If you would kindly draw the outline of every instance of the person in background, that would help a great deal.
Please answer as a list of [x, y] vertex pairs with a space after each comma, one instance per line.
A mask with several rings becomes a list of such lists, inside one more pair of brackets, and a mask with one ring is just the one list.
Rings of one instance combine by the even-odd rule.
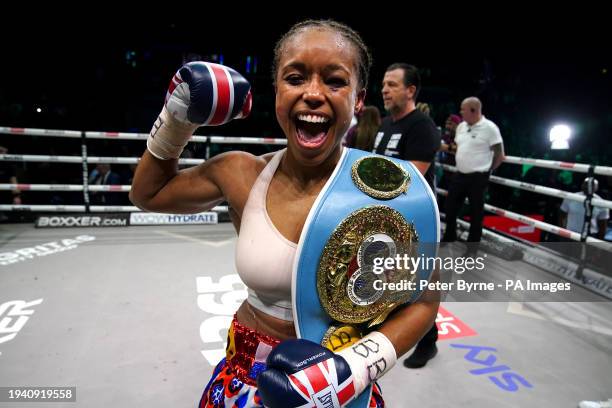
[[426, 115], [431, 117], [431, 107], [428, 103], [424, 102], [418, 102], [416, 105], [416, 109], [420, 110], [422, 112]]
[[[89, 185], [120, 185], [121, 181], [121, 177], [116, 173], [112, 171], [110, 164], [105, 164], [99, 163], [96, 167], [90, 174], [89, 179]], [[121, 198], [119, 193], [113, 192], [89, 192], [91, 204], [106, 205], [121, 205]]]
[[342, 145], [343, 146], [351, 148], [354, 147], [356, 136], [357, 130], [358, 120], [360, 113], [356, 113], [351, 120], [351, 123], [349, 129], [345, 135], [344, 136], [341, 143]]
[[[460, 116], [455, 114], [450, 114], [445, 121], [444, 129], [442, 131], [442, 141], [439, 152], [437, 154], [437, 161], [442, 164], [447, 164], [453, 166], [455, 165], [454, 153], [449, 152], [449, 148], [454, 151], [456, 147], [454, 140], [457, 126], [462, 120]], [[440, 167], [436, 167], [436, 178], [437, 186], [447, 190], [449, 184], [449, 180], [452, 176], [453, 173]]]
[[[447, 242], [456, 241], [456, 217], [467, 196], [470, 204], [470, 225], [468, 242], [480, 242], [482, 234], [482, 225], [484, 213], [484, 200], [490, 174], [505, 160], [503, 142], [500, 131], [496, 124], [486, 118], [482, 113], [482, 103], [477, 97], [468, 97], [461, 103], [461, 114], [464, 121], [457, 126], [455, 140], [456, 146], [443, 144], [441, 148], [455, 153], [455, 157], [457, 172], [453, 176], [446, 201], [446, 228], [442, 241]], [[466, 256], [475, 256], [476, 246], [469, 244]]]
[[[559, 224], [567, 229], [582, 234], [585, 223], [585, 212], [584, 203], [566, 199], [562, 200]], [[607, 228], [607, 223], [610, 216], [610, 210], [607, 208], [593, 206], [590, 222], [590, 228], [589, 235], [597, 238], [603, 240], [605, 236]], [[582, 181], [581, 191], [577, 193], [584, 196], [588, 195], [589, 183], [591, 183], [592, 193], [593, 198], [602, 198], [595, 192], [598, 190], [599, 184], [597, 179], [592, 179], [591, 182], [588, 177]]]
[[462, 119], [459, 115], [451, 114], [446, 119], [444, 128], [442, 134], [442, 139], [441, 150], [444, 154], [442, 162], [451, 165], [455, 165], [454, 155], [449, 153], [451, 151], [455, 151], [456, 147], [455, 140], [456, 130], [458, 126], [462, 121]]
[[[435, 191], [434, 162], [435, 155], [440, 147], [440, 133], [432, 119], [416, 107], [416, 102], [421, 86], [421, 77], [416, 66], [404, 63], [395, 63], [388, 67], [383, 79], [382, 95], [385, 109], [389, 114], [383, 121], [379, 132], [376, 137], [375, 144], [376, 153], [399, 158], [410, 161], [424, 176], [432, 190]], [[434, 321], [429, 329], [418, 343], [414, 351], [403, 363], [406, 368], [419, 368], [425, 366], [427, 362], [437, 354], [438, 350], [436, 344], [438, 336], [437, 326]]]
[[[0, 167], [0, 183], [5, 184], [12, 184], [16, 185], [19, 184], [17, 177], [17, 173], [16, 169], [14, 165], [4, 165]], [[2, 204], [22, 205], [22, 200], [21, 191], [17, 188], [11, 190], [7, 190], [0, 192], [2, 195], [2, 200], [0, 200], [1, 205]], [[8, 150], [5, 146], [0, 146], [0, 154], [8, 154]]]
[[355, 142], [353, 146], [354, 148], [366, 151], [372, 151], [374, 145], [374, 141], [381, 123], [381, 119], [380, 112], [376, 106], [365, 106], [359, 117], [357, 127], [355, 134]]

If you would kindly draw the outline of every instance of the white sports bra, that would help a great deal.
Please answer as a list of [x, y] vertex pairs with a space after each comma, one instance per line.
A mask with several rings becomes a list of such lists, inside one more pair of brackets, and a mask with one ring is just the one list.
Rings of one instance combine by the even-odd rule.
[[291, 297], [292, 271], [297, 245], [286, 238], [277, 230], [269, 216], [266, 207], [266, 199], [269, 185], [286, 149], [277, 152], [259, 175], [251, 190], [242, 214], [235, 259], [236, 268], [240, 277], [248, 288], [248, 303], [253, 307], [265, 313], [284, 320], [293, 321]]

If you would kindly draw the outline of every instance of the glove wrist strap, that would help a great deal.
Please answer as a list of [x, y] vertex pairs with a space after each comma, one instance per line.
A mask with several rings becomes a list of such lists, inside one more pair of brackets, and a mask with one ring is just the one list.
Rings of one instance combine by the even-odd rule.
[[193, 133], [197, 129], [198, 125], [182, 123], [177, 119], [172, 116], [164, 106], [153, 126], [147, 140], [147, 148], [152, 155], [161, 160], [178, 159]]
[[397, 358], [394, 346], [388, 338], [381, 332], [375, 331], [369, 334], [351, 346], [339, 351], [337, 354], [343, 357], [347, 362], [352, 371], [356, 393], [357, 395], [364, 391], [369, 384], [379, 379], [395, 365]]

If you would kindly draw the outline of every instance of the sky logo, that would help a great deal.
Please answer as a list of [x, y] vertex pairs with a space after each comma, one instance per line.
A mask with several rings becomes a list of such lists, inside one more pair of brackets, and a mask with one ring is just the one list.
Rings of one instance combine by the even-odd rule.
[[459, 349], [468, 350], [463, 359], [480, 366], [469, 371], [470, 374], [479, 376], [482, 375], [487, 375], [490, 381], [502, 390], [510, 392], [517, 392], [522, 386], [526, 388], [533, 388], [533, 385], [528, 382], [524, 377], [512, 371], [510, 367], [506, 365], [497, 363], [496, 349], [491, 347], [457, 344], [450, 344], [451, 347]]

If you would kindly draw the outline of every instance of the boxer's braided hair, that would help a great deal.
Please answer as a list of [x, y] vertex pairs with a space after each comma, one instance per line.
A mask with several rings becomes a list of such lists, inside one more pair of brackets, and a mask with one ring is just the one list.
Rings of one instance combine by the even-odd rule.
[[295, 35], [310, 28], [325, 29], [338, 33], [353, 44], [358, 54], [358, 59], [357, 63], [359, 72], [358, 79], [360, 87], [363, 89], [367, 88], [369, 72], [372, 64], [372, 57], [367, 47], [360, 36], [356, 31], [344, 24], [333, 20], [305, 20], [294, 25], [288, 32], [284, 34], [276, 44], [274, 51], [274, 56], [272, 68], [273, 81], [275, 84], [279, 62], [285, 43]]

